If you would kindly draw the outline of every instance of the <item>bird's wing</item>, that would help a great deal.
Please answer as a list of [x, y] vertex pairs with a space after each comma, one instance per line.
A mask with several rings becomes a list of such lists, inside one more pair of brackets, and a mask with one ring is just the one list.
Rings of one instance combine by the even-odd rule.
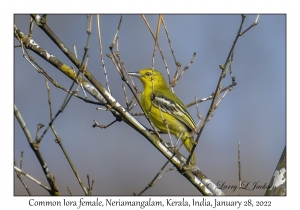
[[189, 128], [192, 130], [195, 130], [195, 124], [193, 119], [188, 112], [183, 104], [177, 97], [177, 96], [170, 91], [168, 94], [171, 97], [166, 96], [166, 94], [162, 94], [162, 92], [158, 91], [154, 91], [154, 95], [152, 101], [153, 105], [157, 107], [160, 107], [161, 111], [165, 112], [173, 116], [177, 119], [183, 123]]

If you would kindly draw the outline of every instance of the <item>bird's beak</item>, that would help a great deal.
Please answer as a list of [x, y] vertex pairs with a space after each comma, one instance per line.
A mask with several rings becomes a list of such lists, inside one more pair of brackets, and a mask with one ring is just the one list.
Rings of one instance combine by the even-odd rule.
[[142, 77], [140, 76], [142, 75], [137, 72], [128, 72], [128, 76], [129, 75], [137, 77]]

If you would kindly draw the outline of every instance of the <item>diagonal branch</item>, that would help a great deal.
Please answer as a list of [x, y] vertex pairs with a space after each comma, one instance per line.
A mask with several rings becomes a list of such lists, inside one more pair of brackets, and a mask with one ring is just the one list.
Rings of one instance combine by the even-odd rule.
[[25, 122], [22, 117], [17, 108], [15, 104], [14, 106], [14, 114], [18, 121], [20, 125], [23, 130], [28, 142], [36, 156], [42, 168], [46, 178], [51, 188], [52, 189], [48, 192], [52, 195], [60, 195], [59, 189], [58, 188], [55, 182], [55, 180], [51, 173], [50, 174], [50, 170], [47, 165], [39, 150], [39, 145], [36, 145], [31, 136], [30, 132], [27, 127]]

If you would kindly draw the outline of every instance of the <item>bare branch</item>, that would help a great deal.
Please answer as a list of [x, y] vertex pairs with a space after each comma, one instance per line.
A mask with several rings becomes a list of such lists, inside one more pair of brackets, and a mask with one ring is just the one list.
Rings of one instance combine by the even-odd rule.
[[39, 142], [33, 142], [31, 135], [23, 119], [16, 106], [15, 104], [14, 106], [14, 114], [18, 121], [20, 125], [23, 130], [29, 144], [36, 156], [39, 162], [44, 173], [51, 188], [51, 190], [49, 193], [52, 195], [59, 195], [60, 193], [56, 184], [54, 180], [52, 174], [51, 176], [50, 170], [47, 165], [39, 150]]
[[55, 141], [60, 147], [72, 170], [79, 183], [79, 185], [80, 185], [82, 189], [86, 196], [87, 194], [88, 196], [88, 192], [83, 183], [79, 175], [77, 170], [74, 165], [66, 150], [63, 145], [62, 142], [61, 138], [60, 138], [55, 130], [54, 126], [52, 124], [51, 127], [53, 133], [55, 137]]
[[50, 188], [43, 184], [39, 181], [30, 175], [19, 168], [15, 166], [14, 165], [14, 170], [18, 173], [19, 173], [25, 176], [30, 179], [30, 180], [34, 182], [46, 190], [51, 194], [52, 194], [52, 190]]
[[[23, 176], [21, 175], [24, 175], [16, 170], [15, 171], [17, 176], [26, 190], [29, 195], [32, 195], [30, 191], [30, 190], [26, 184], [23, 179]], [[23, 155], [24, 153], [22, 150], [21, 154], [20, 163], [20, 170], [22, 170]], [[14, 166], [17, 167], [17, 164], [15, 160], [14, 161]]]
[[102, 47], [102, 42], [100, 30], [101, 26], [100, 28], [100, 16], [101, 15], [97, 14], [97, 18], [98, 30], [98, 36], [99, 44], [100, 52], [101, 60], [103, 68], [104, 73], [106, 80], [106, 86], [109, 93], [111, 93], [109, 86], [107, 72], [106, 73], [106, 68], [104, 62]]

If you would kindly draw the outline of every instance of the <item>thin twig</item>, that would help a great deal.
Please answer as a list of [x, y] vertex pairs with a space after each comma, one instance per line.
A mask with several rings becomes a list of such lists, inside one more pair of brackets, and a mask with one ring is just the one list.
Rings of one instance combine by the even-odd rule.
[[193, 64], [195, 56], [196, 56], [196, 52], [194, 52], [190, 62], [187, 66], [186, 65], [180, 74], [179, 73], [179, 69], [180, 71], [181, 64], [179, 63], [175, 72], [175, 74], [171, 82], [170, 83], [170, 87], [175, 87], [175, 86], [181, 77], [189, 67]]
[[138, 88], [135, 84], [131, 76], [132, 75], [128, 75], [128, 72], [126, 68], [124, 68], [125, 71], [127, 76], [129, 76], [129, 78], [132, 84], [134, 89], [135, 89], [137, 95], [139, 96], [140, 92]]
[[[79, 84], [84, 94], [86, 99], [88, 99], [87, 95], [84, 89], [81, 81], [80, 80]], [[84, 72], [87, 68], [89, 59], [89, 55], [87, 55], [86, 61], [84, 66], [84, 70], [83, 70]], [[77, 90], [78, 92], [78, 89]]]
[[31, 196], [32, 195], [30, 189], [29, 188], [23, 179], [21, 175], [23, 174], [21, 173], [20, 173], [15, 170], [15, 171], [17, 175], [17, 176], [21, 182], [28, 194], [29, 195]]
[[103, 129], [105, 129], [112, 125], [113, 124], [118, 121], [121, 121], [117, 119], [107, 125], [100, 125], [96, 120], [92, 120], [94, 121], [93, 127], [99, 127]]
[[125, 86], [126, 85], [122, 84], [122, 88], [124, 93], [126, 105], [126, 106], [129, 111], [129, 105], [128, 98], [126, 92]]
[[16, 166], [14, 166], [14, 170], [18, 173], [19, 173], [25, 176], [30, 179], [30, 180], [34, 182], [46, 190], [51, 194], [52, 190], [47, 186], [43, 184], [39, 181], [27, 173], [23, 170], [22, 170]]
[[98, 37], [100, 49], [101, 62], [102, 62], [103, 69], [106, 80], [106, 86], [109, 93], [111, 93], [109, 86], [108, 80], [108, 76], [106, 70], [106, 68], [104, 62], [102, 47], [102, 40], [100, 30], [101, 26], [100, 28], [100, 16], [101, 15], [97, 14], [97, 18], [98, 30]]
[[87, 15], [87, 36], [88, 34], [87, 38], [87, 42], [85, 47], [84, 49], [86, 53], [89, 49], [90, 43], [90, 36], [92, 32], [92, 19], [93, 15]]
[[137, 112], [135, 113], [129, 113], [133, 116], [145, 116], [144, 112]]
[[[32, 195], [29, 188], [28, 187], [23, 179], [22, 173], [21, 173], [16, 170], [15, 171], [17, 176], [21, 182], [25, 189], [29, 195]], [[22, 170], [23, 155], [24, 153], [25, 152], [21, 151], [20, 166], [20, 170]], [[17, 166], [17, 164], [15, 160], [14, 161], [14, 166], [18, 167]]]
[[[135, 101], [135, 103], [130, 107], [129, 111], [130, 111], [139, 103]], [[131, 104], [135, 99], [134, 97], [133, 97], [129, 104], [130, 106]]]
[[167, 37], [171, 51], [172, 54], [176, 65], [177, 67], [177, 61], [175, 57], [174, 51], [172, 47], [171, 40], [166, 26], [163, 16], [162, 17], [162, 23], [164, 27]]
[[92, 178], [92, 183], [90, 183], [90, 179], [89, 174], [87, 174], [88, 186], [88, 195], [91, 196], [92, 194], [93, 187], [94, 183], [94, 181]]
[[70, 189], [69, 188], [68, 186], [67, 188], [68, 193], [71, 197], [72, 195], [72, 193]]
[[[214, 95], [213, 93], [211, 96], [201, 99], [197, 100], [198, 101], [192, 102], [190, 103], [185, 105], [186, 109], [187, 108], [189, 107], [197, 104], [208, 100], [212, 100]], [[235, 87], [236, 83], [235, 83], [233, 84], [232, 84], [222, 89], [220, 92], [221, 93], [228, 90], [229, 89], [233, 90], [232, 89], [234, 85]]]
[[[200, 113], [198, 106], [198, 103], [196, 103], [197, 116], [199, 119], [198, 124], [197, 122], [196, 127], [198, 127], [200, 123], [201, 122], [203, 117], [202, 116]], [[197, 102], [198, 101], [196, 96], [195, 98], [195, 102]]]
[[227, 89], [220, 99], [216, 104], [215, 108], [217, 108], [220, 103], [224, 98], [226, 95], [230, 90], [231, 89]]
[[45, 125], [41, 123], [38, 123], [37, 126], [36, 139], [34, 140], [38, 143], [41, 142], [37, 140], [39, 139], [38, 136], [40, 135], [38, 135], [41, 128], [43, 128]]
[[156, 51], [156, 47], [158, 42], [158, 39], [160, 31], [160, 27], [162, 16], [160, 13], [158, 20], [157, 28], [156, 33], [154, 47], [152, 59], [152, 73], [151, 77], [152, 85], [152, 92], [154, 92], [154, 80], [153, 75], [154, 71], [153, 73], [154, 69], [154, 60]]
[[52, 109], [51, 100], [50, 89], [47, 78], [45, 78], [45, 80], [48, 96], [48, 101], [50, 112], [50, 120], [54, 119], [53, 118]]
[[240, 33], [240, 37], [241, 36], [253, 27], [257, 25], [258, 24], [258, 20], [260, 15], [257, 15], [256, 20], [246, 29], [244, 31]]
[[123, 14], [122, 16], [121, 14], [120, 19], [117, 30], [112, 43], [110, 47], [110, 49], [114, 48], [115, 42], [117, 38], [118, 34], [118, 33], [120, 30], [121, 25], [122, 21]]
[[32, 37], [33, 29], [34, 25], [34, 21], [32, 17], [30, 17], [30, 21], [29, 32], [28, 36], [31, 37]]
[[75, 43], [73, 46], [75, 56], [78, 60], [77, 49]]
[[61, 138], [59, 137], [53, 125], [51, 125], [51, 129], [55, 137], [55, 141], [60, 147], [72, 170], [80, 185], [86, 196], [87, 194], [88, 196], [88, 193], [76, 169], [63, 145]]
[[21, 151], [20, 164], [20, 169], [22, 169], [23, 157], [24, 153], [25, 152]]

